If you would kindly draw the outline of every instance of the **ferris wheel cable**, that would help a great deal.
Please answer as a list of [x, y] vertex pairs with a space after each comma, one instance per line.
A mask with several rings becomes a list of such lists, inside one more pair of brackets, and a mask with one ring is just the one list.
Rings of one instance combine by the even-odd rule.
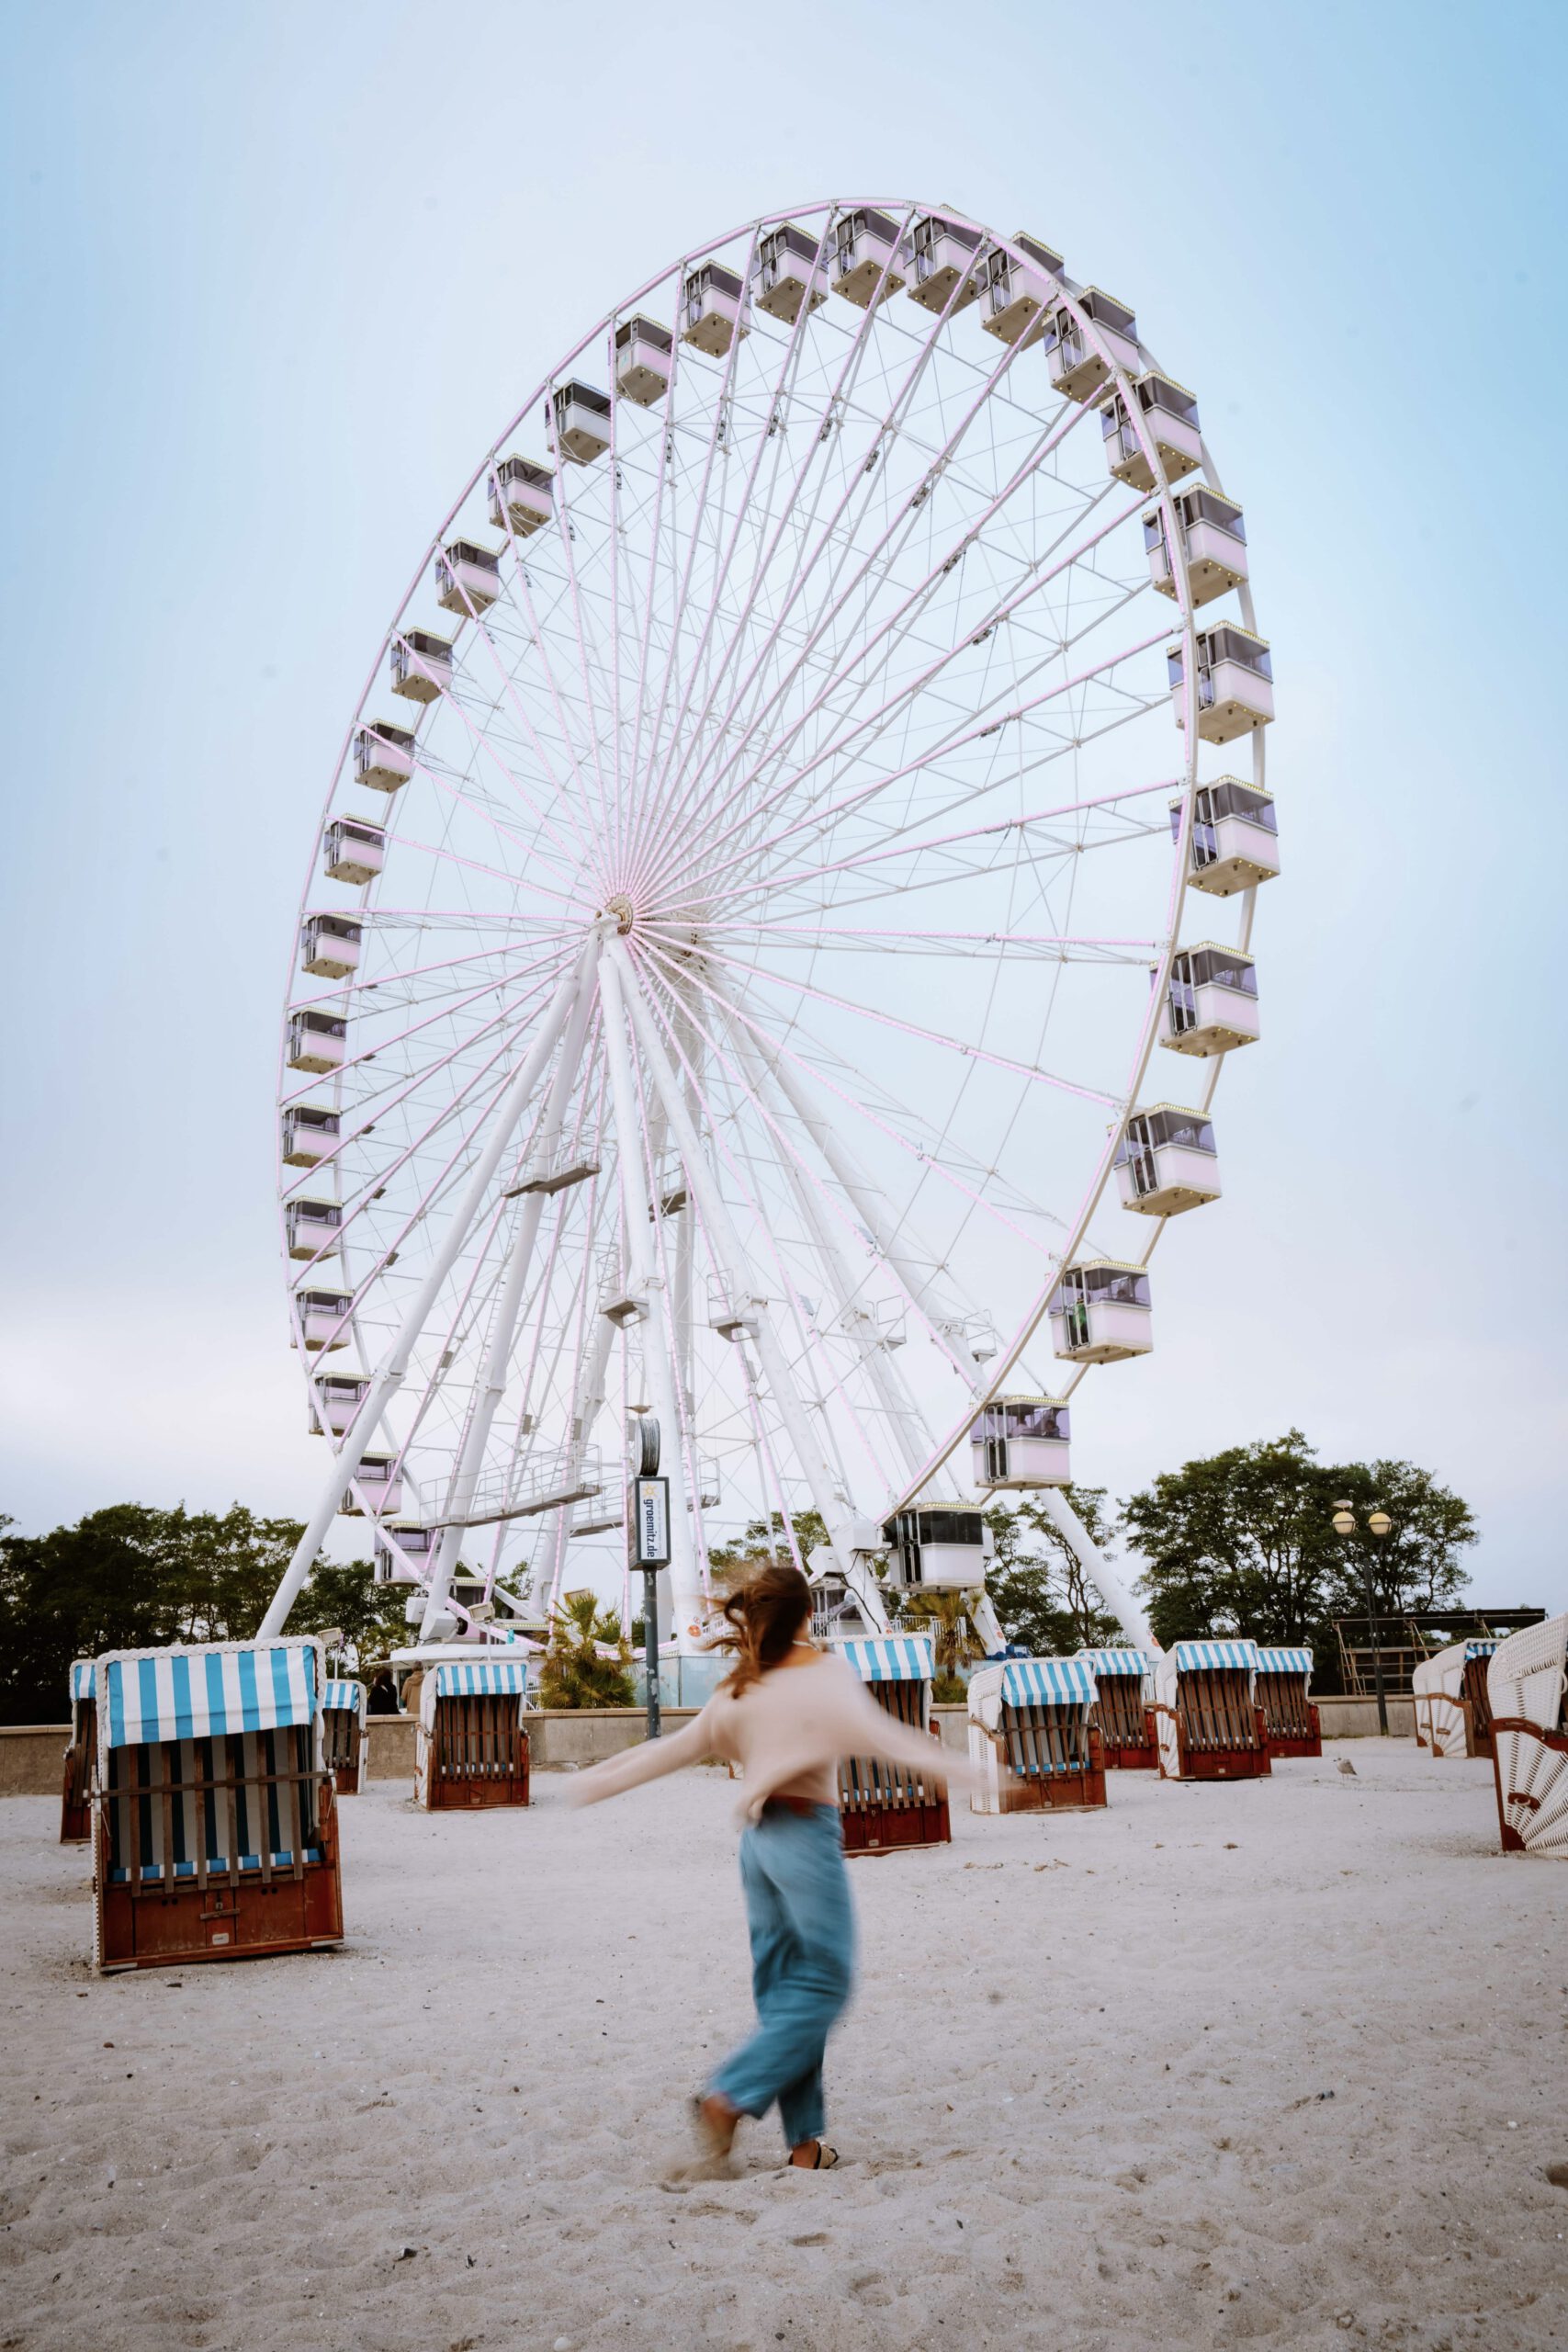
[[[431, 1001], [432, 996], [457, 997], [457, 1001], [437, 1006], [435, 1017], [459, 1009], [503, 988], [512, 988], [539, 965], [504, 970], [478, 989], [460, 993], [462, 983], [457, 983], [449, 989], [408, 996], [392, 995], [389, 991], [405, 989], [432, 975], [460, 971], [471, 964], [495, 964], [499, 959], [534, 951], [541, 943], [536, 936], [508, 942], [492, 942], [466, 954], [408, 968], [389, 970], [379, 979], [367, 980], [356, 972], [333, 988], [322, 989], [296, 1000], [291, 1011], [334, 1011], [341, 1007], [374, 1013], [389, 1003], [404, 1008]], [[547, 936], [556, 940], [572, 937], [558, 923]], [[384, 1042], [377, 1050], [388, 1050], [412, 1030]], [[374, 1006], [358, 1001], [374, 992], [378, 1000]], [[362, 927], [375, 936], [375, 927], [367, 922]]]
[[[606, 1392], [609, 1360], [616, 1329], [605, 1317], [591, 1312], [595, 1259], [592, 1246], [583, 1251], [580, 1311], [577, 1321], [577, 1351], [572, 1387], [572, 1407], [566, 1459], [569, 1486], [577, 1482]], [[543, 1546], [549, 1558], [549, 1609], [553, 1611], [559, 1602], [570, 1532], [567, 1506], [551, 1514]], [[597, 1234], [600, 1209], [598, 1180], [594, 1180], [595, 1202], [591, 1233]], [[610, 1201], [614, 1188], [604, 1185], [604, 1204]]]
[[[446, 1598], [463, 1534], [458, 1517], [470, 1510], [491, 1426], [505, 1392], [518, 1315], [527, 1283], [546, 1196], [536, 1191], [524, 1197], [510, 1246], [505, 1272], [492, 1313], [481, 1386], [470, 1404], [468, 1419], [449, 1483], [446, 1505], [447, 1518], [427, 1588], [420, 1640], [431, 1640]], [[579, 1076], [595, 1000], [586, 986], [579, 985], [571, 1005], [541, 1114], [532, 1139], [535, 1150], [547, 1155], [556, 1148]]]
[[[952, 569], [954, 559], [953, 542], [945, 540], [942, 557], [894, 613], [879, 625], [868, 640], [857, 641], [848, 665], [836, 671], [806, 710], [799, 714], [777, 745], [771, 741], [766, 758], [782, 757], [829, 695], [863, 665], [869, 653], [897, 631], [914, 610], [931, 596]], [[728, 760], [713, 781], [717, 789], [728, 767], [742, 756], [755, 730], [796, 676], [821, 633], [863, 581], [876, 555], [895, 536], [891, 527], [839, 604], [818, 622], [795, 664], [777, 684], [773, 695], [754, 715]], [[1030, 580], [1010, 599], [976, 618], [979, 628], [993, 629], [1076, 563], [1140, 509], [1129, 506], [1040, 580]], [[1057, 433], [1046, 432], [1032, 459], [1025, 463], [977, 519], [967, 522], [958, 543], [960, 549], [976, 543], [987, 524], [1045, 458], [1053, 454], [1081, 417], [1076, 409]], [[913, 695], [971, 645], [976, 631], [966, 627], [960, 642], [951, 647], [908, 691]], [[1066, 530], [1041, 553], [1040, 562], [1047, 560], [1083, 516], [1075, 514]], [[705, 769], [705, 758], [699, 760], [688, 785], [688, 795], [701, 781]], [[745, 792], [761, 771], [754, 766], [742, 779], [737, 791]], [[1015, 349], [1010, 349], [1006, 360], [990, 380], [993, 384], [1012, 362]], [[731, 710], [715, 740], [721, 741], [734, 716]], [[904, 696], [895, 696], [886, 708], [896, 708]], [[909, 510], [906, 510], [899, 523], [909, 523]]]
[[[579, 667], [599, 806], [601, 843], [610, 829], [610, 804], [600, 751], [600, 729], [593, 682], [590, 668], [583, 611], [574, 553], [574, 534], [570, 498], [570, 468], [558, 449], [557, 485], [558, 494], [551, 501], [559, 548], [567, 580], [577, 645]], [[610, 421], [612, 468], [615, 463], [614, 445], [615, 435], [615, 411], [613, 403]], [[602, 857], [597, 870], [603, 886], [604, 873]], [[513, 537], [514, 568], [517, 560]], [[613, 554], [615, 534], [611, 534]]]
[[[1039, 948], [1130, 949], [1141, 956], [1164, 945], [1164, 938], [1101, 937], [1060, 933], [1038, 933], [998, 930], [979, 931], [892, 930], [879, 928], [824, 929], [757, 921], [703, 924], [704, 938], [761, 935], [790, 951], [796, 942], [810, 953], [897, 953], [941, 952], [947, 946], [963, 947], [978, 943], [1016, 949]], [[656, 922], [646, 928], [656, 933], [662, 929]]]
[[389, 1353], [376, 1374], [340, 1447], [321, 1500], [303, 1530], [297, 1548], [258, 1631], [261, 1639], [280, 1634], [290, 1607], [310, 1573], [321, 1543], [389, 1400], [402, 1380], [410, 1356], [466, 1233], [479, 1212], [510, 1135], [555, 1050], [578, 990], [586, 983], [587, 956], [561, 982], [539, 1025], [534, 1044], [512, 1079], [487, 1144], [474, 1168], [461, 1206], [408, 1309]]
[[[1063, 682], [990, 721], [985, 727], [964, 730], [919, 758], [877, 777], [824, 812], [812, 808], [771, 837], [761, 849], [770, 851], [796, 832], [814, 826], [818, 829], [903, 780], [930, 768], [939, 759], [948, 757], [1003, 725], [1013, 723], [1170, 639], [1168, 624], [1154, 635]], [[739, 855], [703, 868], [703, 879], [706, 884], [760, 852], [750, 847]], [[660, 874], [659, 885], [668, 890], [690, 870], [690, 865]], [[740, 829], [733, 825], [709, 847], [720, 847]], [[790, 787], [787, 784], [762, 804], [763, 810], [774, 804]], [[1141, 709], [1156, 709], [1164, 696], [1156, 696], [1141, 706]]]
[[[831, 417], [834, 402], [831, 397], [824, 413], [825, 423], [814, 442], [809, 442], [773, 541], [755, 568], [751, 590], [729, 638], [705, 702], [693, 728], [687, 731], [684, 741], [701, 743], [708, 737], [714, 708], [714, 696], [728, 672], [731, 660], [749, 628], [763, 582], [771, 571], [773, 557], [807, 475], [831, 440], [837, 442], [838, 435], [828, 432], [826, 421]], [[822, 552], [833, 543], [841, 520], [856, 497], [867, 495], [864, 479], [851, 478], [833, 516], [824, 529], [813, 552], [795, 566], [794, 583], [783, 607], [773, 615], [769, 630], [752, 669], [735, 694], [728, 710], [710, 740], [719, 741], [728, 732], [779, 639], [784, 623]], [[649, 797], [656, 805], [665, 797], [672, 782], [677, 791], [672, 811], [678, 818], [700, 785], [706, 763], [705, 753], [698, 757], [694, 767], [689, 751], [682, 756], [682, 766], [672, 779], [670, 771], [689, 710], [691, 688], [690, 684], [671, 737], [670, 756], [650, 783]], [[945, 310], [913, 362], [908, 375], [876, 429], [873, 446], [879, 446], [888, 434], [897, 432], [899, 413], [912, 399], [920, 379], [929, 365], [936, 336], [948, 315]], [[851, 352], [863, 354], [872, 344], [873, 302], [852, 340]], [[764, 704], [762, 710], [754, 711], [737, 749], [738, 754], [770, 705]], [[819, 500], [828, 484], [826, 458], [818, 469], [817, 496]], [[805, 305], [795, 324], [797, 335], [810, 313]], [[741, 515], [738, 514], [732, 549], [740, 531]], [[722, 581], [713, 601], [711, 616], [716, 615]], [[960, 289], [956, 282], [948, 303], [949, 307]], [[1011, 362], [1010, 351], [998, 374]], [[863, 359], [853, 359], [853, 368], [857, 373]], [[776, 413], [777, 390], [773, 397]], [[695, 664], [690, 675], [694, 684]], [[845, 375], [852, 365], [847, 358]]]

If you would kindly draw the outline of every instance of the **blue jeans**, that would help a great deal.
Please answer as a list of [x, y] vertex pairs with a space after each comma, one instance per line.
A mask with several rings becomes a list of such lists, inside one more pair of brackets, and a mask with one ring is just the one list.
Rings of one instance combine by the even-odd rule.
[[828, 2034], [848, 2001], [853, 1982], [854, 1925], [836, 1806], [818, 1805], [803, 1815], [788, 1810], [771, 1811], [741, 1834], [739, 1860], [753, 1961], [753, 1994], [760, 2022], [756, 2032], [726, 2060], [710, 2085], [741, 2112], [761, 2118], [776, 2098], [785, 2140], [791, 2147], [820, 2137], [824, 2124], [822, 2065]]

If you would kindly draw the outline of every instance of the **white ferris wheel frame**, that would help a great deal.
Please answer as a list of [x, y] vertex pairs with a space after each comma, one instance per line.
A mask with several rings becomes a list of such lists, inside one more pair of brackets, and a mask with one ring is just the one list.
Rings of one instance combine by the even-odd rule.
[[[621, 914], [597, 909], [565, 969], [551, 970], [547, 957], [536, 972], [532, 1031], [522, 1057], [508, 1077], [504, 1069], [505, 1039], [480, 1078], [492, 1080], [488, 1113], [464, 1126], [427, 1200], [440, 1195], [446, 1237], [402, 1311], [395, 1336], [368, 1367], [368, 1389], [338, 1446], [321, 1496], [261, 1630], [266, 1635], [278, 1632], [402, 1384], [412, 1356], [465, 1239], [502, 1205], [492, 1199], [498, 1171], [534, 1105], [534, 1152], [548, 1155], [561, 1146], [564, 1124], [592, 1023], [595, 1049], [604, 1062], [599, 1087], [614, 1112], [626, 1271], [651, 1315], [646, 1337], [646, 1374], [661, 1423], [680, 1439], [688, 1475], [696, 1481], [695, 1434], [682, 1410], [676, 1338], [668, 1328], [669, 1270], [655, 1261], [664, 1248], [663, 1224], [656, 1225], [650, 1238], [639, 1192], [649, 1150], [649, 1090], [662, 1142], [672, 1139], [694, 1195], [711, 1257], [722, 1264], [736, 1299], [754, 1308], [739, 1348], [760, 1462], [769, 1447], [759, 1409], [763, 1391], [780, 1426], [774, 1429], [773, 1452], [782, 1433], [797, 1479], [803, 1479], [828, 1527], [841, 1568], [849, 1569], [856, 1525], [864, 1521], [850, 1505], [842, 1464], [829, 1460], [767, 1310], [769, 1285], [749, 1263], [747, 1247], [735, 1228], [723, 1182], [703, 1137], [689, 1066], [677, 1068], [681, 1040], [664, 1015], [645, 995], [626, 948]], [[935, 1429], [921, 1418], [888, 1354], [881, 1353], [874, 1376], [888, 1399], [886, 1425], [897, 1458], [873, 1516], [879, 1521], [931, 1491], [966, 1439], [978, 1409], [1004, 1390], [1010, 1376], [1025, 1358], [1043, 1318], [1061, 1269], [1078, 1258], [1108, 1185], [1128, 1117], [1138, 1107], [1156, 1043], [1162, 1002], [1180, 948], [1200, 754], [1196, 616], [1185, 562], [1171, 563], [1175, 591], [1174, 617], [1163, 618], [1155, 636], [1120, 651], [1100, 669], [1178, 639], [1183, 650], [1183, 692], [1186, 699], [1179, 772], [1110, 796], [1121, 802], [1163, 790], [1180, 792], [1163, 934], [1151, 942], [1107, 941], [1102, 945], [1158, 950], [1146, 959], [1155, 978], [1122, 1084], [1101, 1097], [1109, 1112], [1108, 1135], [1050, 1263], [996, 1355], [982, 1374], [975, 1362], [964, 1364], [966, 1391], [956, 1417]], [[694, 249], [666, 266], [597, 322], [540, 381], [475, 469], [423, 554], [400, 606], [398, 619], [377, 652], [333, 768], [322, 828], [342, 811], [339, 787], [355, 735], [366, 724], [389, 650], [418, 620], [411, 613], [431, 566], [480, 489], [494, 482], [502, 454], [540, 409], [547, 410], [555, 388], [570, 381], [575, 367], [592, 355], [607, 354], [613, 379], [615, 328], [639, 313], [639, 305], [672, 281], [683, 288], [689, 273], [715, 254], [747, 243], [747, 263], [741, 276], [749, 289], [757, 248], [764, 234], [801, 220], [822, 222], [820, 251], [825, 254], [834, 221], [874, 208], [898, 223], [899, 251], [921, 215], [937, 210], [942, 218], [976, 234], [979, 253], [1001, 249], [1021, 266], [1025, 258], [1017, 243], [949, 207], [931, 208], [906, 199], [820, 202], [760, 216]], [[901, 1252], [897, 1223], [836, 1131], [832, 1102], [813, 1091], [807, 1062], [784, 1041], [766, 1035], [745, 1012], [727, 1031], [736, 1063], [756, 1080], [759, 1102], [765, 1083], [812, 1138], [843, 1200], [847, 1200], [908, 1298], [956, 1363], [952, 1335], [969, 1302], [939, 1296], [948, 1286]], [[624, 793], [617, 773], [607, 784], [595, 735], [592, 762], [572, 757], [571, 784], [580, 797], [576, 817], [570, 797], [551, 803], [551, 821], [536, 809], [539, 823], [557, 832], [557, 806], [578, 835], [577, 853], [588, 863], [594, 820], [634, 883], [657, 865], [652, 829], [662, 820], [668, 831], [688, 814], [712, 756], [705, 752], [685, 775], [677, 766], [672, 804], [659, 802], [692, 715], [695, 663], [665, 733], [674, 651], [670, 651], [659, 710], [663, 763], [631, 780]], [[493, 1415], [505, 1392], [519, 1317], [525, 1310], [530, 1269], [550, 1195], [531, 1193], [519, 1217], [484, 1349], [484, 1368], [440, 1515], [443, 1532], [434, 1569], [426, 1583], [426, 1637], [445, 1605]], [[1104, 391], [1096, 400], [1071, 402], [1054, 435], [1043, 435], [1030, 462], [1032, 472], [1102, 400], [1118, 393], [1154, 478], [1155, 488], [1138, 497], [1139, 509], [1158, 506], [1169, 547], [1179, 552], [1181, 543], [1168, 479], [1146, 417], [1132, 390], [1132, 375], [1081, 301], [1085, 288], [1064, 272], [1055, 292], [1105, 369]], [[1042, 1499], [1134, 1638], [1148, 1638], [1142, 1612], [1054, 1488]], [[810, 1185], [793, 1163], [784, 1163], [804, 1226], [814, 1234], [824, 1264], [834, 1267], [842, 1292], [853, 1272], [845, 1273], [842, 1233], [836, 1233], [828, 1212], [826, 1187]], [[587, 1360], [576, 1374], [576, 1394], [601, 1405], [614, 1328], [602, 1317]], [[953, 449], [999, 382], [1007, 379], [1031, 337], [1003, 347], [982, 389], [951, 437]], [[882, 309], [881, 286], [850, 340], [844, 373], [866, 348]], [[570, 531], [563, 517], [563, 548], [587, 684], [587, 637], [579, 601]], [[641, 682], [646, 683], [654, 631], [655, 566], [649, 565], [643, 621]], [[326, 1358], [307, 1352], [297, 1299], [294, 1304], [294, 1339], [300, 1348], [313, 1402]], [[564, 1507], [555, 1512], [551, 1590], [558, 1592], [567, 1534], [570, 1532]], [[976, 712], [968, 735], [955, 729], [954, 742], [990, 733], [1021, 712]], [[1244, 953], [1250, 947], [1256, 891], [1240, 891], [1236, 945]], [[717, 1026], [728, 1017], [720, 1005], [694, 994], [691, 1027]], [[1203, 1068], [1196, 1111], [1208, 1114], [1219, 1079], [1222, 1056]], [[1191, 479], [1224, 496], [1224, 488], [1206, 441], [1201, 443], [1201, 470]], [[839, 757], [855, 738], [874, 725], [882, 714], [855, 718], [847, 739], [835, 740], [819, 761]], [[1134, 1262], [1146, 1266], [1166, 1227], [1167, 1217], [1152, 1219]], [[1251, 782], [1263, 787], [1265, 757], [1262, 729], [1250, 730]], [[607, 457], [617, 488], [620, 479], [615, 427], [622, 402], [612, 395]], [[1064, 570], [1077, 562], [1087, 547], [1127, 522], [1128, 513], [1117, 514], [1064, 560]], [[1257, 625], [1250, 578], [1235, 588], [1243, 624], [1249, 631]], [[318, 891], [315, 854], [300, 900], [297, 939]], [[279, 1099], [286, 1104], [302, 1099], [280, 1048]], [[953, 295], [931, 323], [923, 349], [929, 353], [953, 314]], [[726, 401], [716, 403], [708, 468], [723, 437]], [[792, 351], [807, 332], [814, 305], [802, 304], [788, 346]], [[1090, 1366], [1067, 1366], [1060, 1393], [1070, 1397]], [[520, 565], [523, 542], [505, 519], [506, 552]], [[290, 1170], [280, 1170], [280, 1227], [294, 1179]], [[621, 718], [619, 653], [615, 671], [614, 725], [618, 747]], [[1069, 675], [1035, 698], [1039, 703], [1082, 683]], [[345, 1331], [357, 1336], [362, 1293], [344, 1319]], [[744, 803], [718, 847], [742, 835]], [[931, 854], [947, 850], [942, 835], [915, 845]], [[986, 830], [1001, 832], [1031, 820], [1001, 818]], [[1140, 370], [1158, 370], [1158, 361], [1140, 344]], [[693, 1603], [692, 1561], [687, 1560], [682, 1601]], [[291, 961], [288, 1010], [297, 1010], [295, 967]], [[1086, 801], [1040, 812], [1043, 819], [1088, 806]], [[682, 364], [678, 340], [671, 352], [671, 380]], [[301, 1283], [287, 1255], [292, 1297]], [[741, 339], [738, 334], [725, 376], [728, 382]], [[953, 657], [942, 652], [932, 665], [933, 675]], [[735, 801], [737, 790], [719, 805], [721, 819]], [[482, 609], [468, 602], [468, 618], [482, 620]], [[784, 1475], [775, 1468], [773, 1489], [783, 1495]], [[636, 1163], [628, 1146], [633, 1136], [641, 1138]], [[667, 438], [660, 481], [671, 462]], [[571, 750], [572, 736], [563, 722], [560, 740]], [[671, 1519], [690, 1543], [682, 1512]], [[410, 1451], [406, 1436], [396, 1447], [400, 1460]], [[740, 708], [745, 687], [736, 690], [731, 708]], [[904, 855], [895, 842], [886, 852], [888, 860]], [[895, 1023], [918, 1037], [919, 1023]], [[743, 852], [732, 852], [730, 871], [740, 865]], [[731, 554], [739, 541], [741, 516], [736, 518]], [[1060, 936], [1054, 944], [1062, 950], [1075, 944]], [[755, 481], [761, 444], [747, 486]], [[495, 829], [500, 849], [506, 847], [501, 828]], [[811, 457], [799, 470], [797, 492]], [[714, 628], [710, 611], [704, 636]]]

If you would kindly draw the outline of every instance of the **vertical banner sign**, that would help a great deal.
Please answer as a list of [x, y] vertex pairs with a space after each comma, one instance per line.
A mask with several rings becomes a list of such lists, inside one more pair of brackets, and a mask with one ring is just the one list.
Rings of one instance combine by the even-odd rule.
[[667, 1477], [637, 1477], [633, 1483], [633, 1510], [631, 1516], [634, 1566], [644, 1569], [668, 1566], [671, 1557], [670, 1527], [670, 1488]]

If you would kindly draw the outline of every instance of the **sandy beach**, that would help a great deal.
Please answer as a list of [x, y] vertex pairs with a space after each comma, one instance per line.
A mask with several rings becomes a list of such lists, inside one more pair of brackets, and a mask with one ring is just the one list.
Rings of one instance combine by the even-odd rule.
[[750, 2127], [728, 2179], [670, 2178], [687, 2149], [684, 2099], [750, 2017], [728, 1781], [706, 1770], [578, 1815], [562, 1776], [541, 1776], [528, 1814], [432, 1820], [389, 1782], [342, 1805], [347, 1945], [331, 1955], [94, 1979], [85, 1852], [57, 1847], [51, 1802], [0, 1805], [6, 2059], [2, 2345], [9, 2352], [554, 2352], [606, 2347], [910, 2347], [1389, 2346], [1519, 2352], [1568, 2342], [1568, 2193], [1545, 2177], [1568, 2156], [1561, 2054], [1568, 1996], [1568, 1871], [1497, 1854], [1490, 1769], [1355, 1742], [1353, 1780], [1325, 1757], [1244, 1787], [1177, 1787], [1125, 1773], [1100, 1815], [955, 1822], [951, 1849], [854, 1864], [864, 1983], [829, 2055], [830, 2132], [844, 2156], [836, 2175], [784, 2174], [774, 2123]]

